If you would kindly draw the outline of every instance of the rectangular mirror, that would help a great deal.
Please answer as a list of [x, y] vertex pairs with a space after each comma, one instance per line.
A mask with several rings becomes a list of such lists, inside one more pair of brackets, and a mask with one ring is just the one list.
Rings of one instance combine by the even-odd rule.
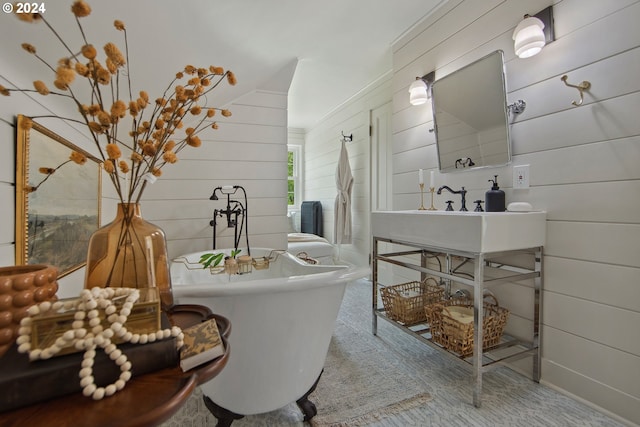
[[505, 77], [502, 51], [496, 51], [436, 81], [432, 85], [432, 103], [434, 114], [434, 126], [440, 172], [447, 172], [467, 170], [473, 168], [505, 165], [511, 161]]
[[[17, 121], [16, 174], [16, 264], [48, 264], [58, 267], [60, 277], [82, 267], [86, 262], [88, 242], [91, 235], [100, 226], [100, 197], [101, 173], [99, 160], [73, 144], [34, 121], [31, 128], [24, 126], [25, 117], [19, 115]], [[69, 160], [73, 150], [85, 155], [88, 161], [82, 166]], [[47, 173], [40, 168], [55, 169], [54, 173]]]

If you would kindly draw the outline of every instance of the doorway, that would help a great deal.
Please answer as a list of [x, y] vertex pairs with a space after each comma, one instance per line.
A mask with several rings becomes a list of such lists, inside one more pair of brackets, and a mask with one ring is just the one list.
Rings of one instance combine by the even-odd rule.
[[[392, 163], [392, 103], [388, 102], [370, 111], [371, 146], [370, 185], [370, 211], [392, 210], [392, 174], [393, 170]], [[390, 284], [392, 277], [391, 264], [381, 262], [378, 266], [378, 281], [382, 284]], [[369, 239], [369, 257], [371, 265], [372, 243], [372, 233], [370, 228]], [[386, 244], [380, 243], [378, 250], [387, 251]]]

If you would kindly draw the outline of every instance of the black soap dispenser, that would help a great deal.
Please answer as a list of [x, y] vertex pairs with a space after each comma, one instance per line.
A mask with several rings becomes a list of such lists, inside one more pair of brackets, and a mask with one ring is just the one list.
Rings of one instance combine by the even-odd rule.
[[506, 210], [505, 199], [505, 195], [504, 191], [499, 188], [497, 179], [499, 175], [495, 175], [495, 180], [487, 180], [493, 183], [492, 188], [485, 193], [485, 208], [486, 212], [503, 212]]

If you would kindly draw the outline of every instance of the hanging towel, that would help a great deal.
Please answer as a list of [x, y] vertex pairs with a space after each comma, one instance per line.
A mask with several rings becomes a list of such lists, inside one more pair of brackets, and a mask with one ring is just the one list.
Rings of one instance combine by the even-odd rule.
[[337, 194], [335, 202], [334, 215], [335, 226], [334, 227], [334, 243], [339, 244], [343, 243], [348, 244], [352, 243], [351, 195], [353, 184], [353, 178], [345, 142], [343, 139], [336, 174], [336, 182]]

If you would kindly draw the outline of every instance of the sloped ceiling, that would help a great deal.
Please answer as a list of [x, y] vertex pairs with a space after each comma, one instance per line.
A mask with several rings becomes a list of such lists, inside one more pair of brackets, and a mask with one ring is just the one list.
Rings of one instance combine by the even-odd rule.
[[[236, 87], [222, 87], [215, 92], [214, 104], [223, 105], [254, 89], [275, 90], [289, 90], [289, 127], [310, 128], [329, 112], [391, 69], [391, 42], [425, 16], [433, 12], [444, 0], [325, 0], [321, 2], [306, 0], [88, 0], [93, 13], [82, 20], [89, 42], [100, 47], [109, 41], [123, 47], [122, 34], [113, 28], [113, 21], [118, 18], [125, 23], [128, 33], [134, 91], [145, 90], [153, 96], [159, 96], [176, 72], [188, 64], [199, 66], [218, 65], [233, 70], [238, 80]], [[0, 29], [0, 51], [4, 63], [0, 69], [5, 85], [9, 82], [24, 87], [34, 80], [41, 79], [46, 71], [40, 63], [20, 48], [22, 41], [36, 45], [39, 54], [53, 64], [66, 53], [43, 24], [27, 24], [3, 13]], [[57, 0], [45, 3], [47, 9], [44, 15], [64, 39], [73, 41], [72, 49], [78, 49], [82, 44], [78, 28], [70, 12], [71, 0]], [[291, 79], [291, 66], [296, 69]]]

